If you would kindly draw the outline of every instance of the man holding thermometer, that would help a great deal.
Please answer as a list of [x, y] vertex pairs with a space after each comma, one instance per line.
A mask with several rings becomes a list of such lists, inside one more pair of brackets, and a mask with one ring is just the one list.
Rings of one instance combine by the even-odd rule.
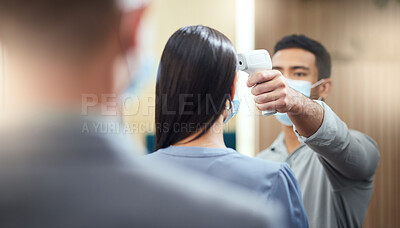
[[330, 55], [320, 43], [302, 35], [292, 35], [283, 38], [276, 44], [272, 61], [272, 70], [263, 70], [256, 73], [252, 72], [247, 82], [247, 86], [251, 88], [257, 108], [262, 111], [265, 117], [273, 113], [282, 125], [282, 132], [270, 147], [259, 153], [258, 158], [288, 163], [298, 179], [310, 226], [315, 228], [348, 227], [361, 227], [366, 213], [372, 192], [374, 175], [379, 161], [379, 152], [376, 143], [368, 136], [360, 132], [348, 129], [347, 125], [340, 119], [324, 101], [330, 92], [332, 83], [330, 79], [331, 67]]

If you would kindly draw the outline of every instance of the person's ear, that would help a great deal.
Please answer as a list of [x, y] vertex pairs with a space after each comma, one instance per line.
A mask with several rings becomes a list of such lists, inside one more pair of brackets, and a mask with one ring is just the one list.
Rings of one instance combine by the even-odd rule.
[[236, 94], [236, 87], [238, 78], [238, 74], [236, 71], [235, 76], [232, 86], [231, 84], [231, 91], [230, 96], [231, 94], [231, 99], [233, 100]]
[[123, 12], [121, 22], [121, 41], [123, 45], [124, 49], [128, 50], [136, 47], [137, 44], [138, 34], [141, 22], [144, 14], [148, 6], [149, 5], [145, 5], [145, 6], [135, 9], [131, 10], [127, 12]]
[[323, 99], [323, 100], [327, 98], [331, 91], [332, 86], [332, 82], [330, 78], [326, 78], [326, 80], [325, 78], [323, 82], [319, 87], [319, 97]]

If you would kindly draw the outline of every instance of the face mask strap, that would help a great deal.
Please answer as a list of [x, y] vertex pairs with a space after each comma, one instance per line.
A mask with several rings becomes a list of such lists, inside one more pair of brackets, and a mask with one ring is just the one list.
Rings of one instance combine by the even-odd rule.
[[229, 102], [229, 106], [225, 106], [225, 110], [229, 111], [230, 110], [233, 108], [233, 102], [231, 99]]
[[314, 88], [322, 84], [325, 80], [326, 79], [322, 79], [312, 85], [311, 88]]
[[[325, 80], [326, 79], [322, 79], [312, 85], [311, 88], [313, 88], [317, 87], [322, 84]], [[324, 99], [321, 97], [319, 97], [318, 100], [321, 101]]]

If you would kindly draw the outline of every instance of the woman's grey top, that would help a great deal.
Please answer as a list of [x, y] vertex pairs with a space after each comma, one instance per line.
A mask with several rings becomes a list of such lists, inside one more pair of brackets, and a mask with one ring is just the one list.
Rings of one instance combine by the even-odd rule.
[[[253, 192], [261, 197], [268, 207], [272, 207], [271, 204], [279, 204], [283, 211], [282, 216], [284, 221], [280, 227], [308, 227], [308, 223], [306, 214], [301, 197], [301, 193], [296, 179], [293, 173], [287, 164], [266, 161], [261, 159], [253, 158], [243, 155], [232, 149], [226, 148], [185, 147], [177, 146], [170, 146], [170, 147], [158, 150], [152, 154], [145, 156], [145, 160], [152, 161], [166, 161], [177, 166], [185, 167], [202, 173], [226, 183], [233, 184], [233, 185]], [[274, 206], [276, 211], [278, 207]]]

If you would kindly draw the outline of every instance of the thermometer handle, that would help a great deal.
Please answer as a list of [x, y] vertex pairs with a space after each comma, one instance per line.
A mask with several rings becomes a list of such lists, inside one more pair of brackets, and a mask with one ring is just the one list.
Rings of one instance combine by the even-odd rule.
[[[263, 70], [268, 70], [272, 69], [272, 62], [269, 53], [265, 50], [261, 49], [259, 50], [254, 50], [238, 54], [238, 70], [244, 71], [250, 75], [252, 75]], [[262, 111], [262, 115], [264, 116], [268, 116], [278, 113], [274, 110], [265, 110], [267, 111]]]

